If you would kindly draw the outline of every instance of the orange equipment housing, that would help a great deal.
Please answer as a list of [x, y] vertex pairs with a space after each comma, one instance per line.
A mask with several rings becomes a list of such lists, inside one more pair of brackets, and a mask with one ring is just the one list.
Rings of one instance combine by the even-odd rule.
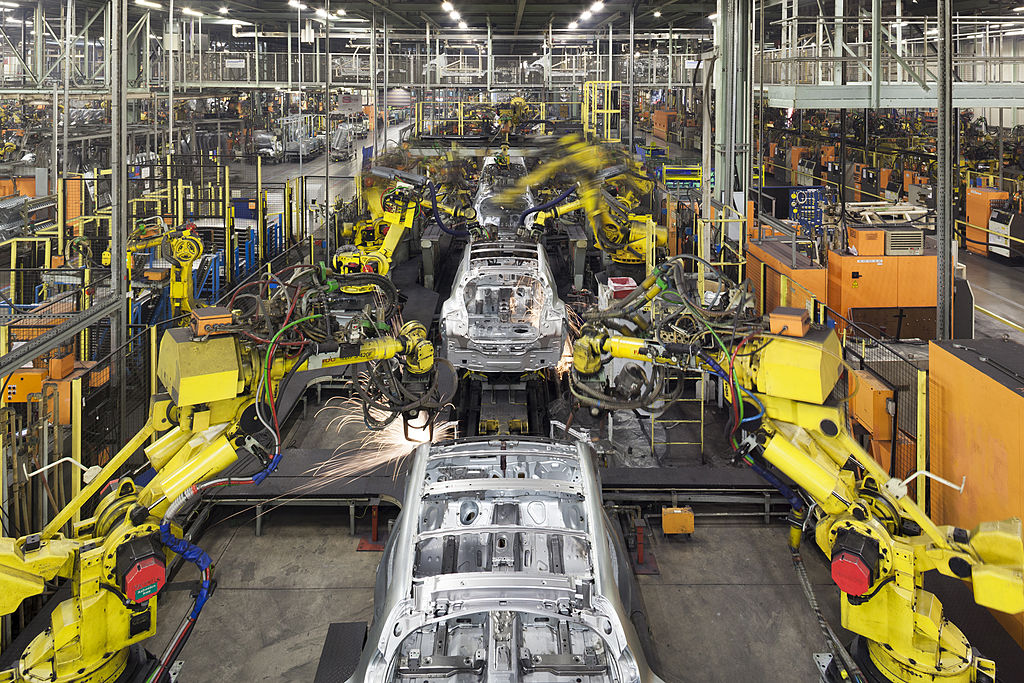
[[[929, 483], [932, 517], [936, 523], [970, 529], [983, 521], [1024, 516], [1024, 383], [1018, 378], [1024, 375], [1024, 346], [999, 339], [975, 339], [955, 349], [953, 340], [929, 344], [928, 398], [930, 471], [959, 485], [965, 475], [968, 483], [962, 493], [941, 485]], [[993, 611], [995, 617], [1020, 645], [1024, 647], [1024, 614], [1009, 615]], [[999, 368], [1006, 368], [1016, 375], [1005, 372]]]
[[795, 267], [791, 266], [791, 251], [784, 243], [776, 241], [748, 242], [745, 275], [752, 282], [755, 296], [760, 303], [762, 312], [772, 311], [780, 306], [813, 310], [815, 300], [825, 303], [827, 290], [827, 270], [803, 254], [797, 253]]
[[676, 112], [667, 110], [655, 110], [653, 113], [653, 134], [657, 137], [663, 140], [667, 140], [669, 131], [671, 126], [675, 121], [677, 116]]
[[987, 232], [994, 204], [1009, 201], [1009, 193], [992, 187], [970, 187], [967, 192], [966, 208], [967, 224], [965, 231], [967, 239], [966, 249], [974, 254], [988, 255], [989, 232]]

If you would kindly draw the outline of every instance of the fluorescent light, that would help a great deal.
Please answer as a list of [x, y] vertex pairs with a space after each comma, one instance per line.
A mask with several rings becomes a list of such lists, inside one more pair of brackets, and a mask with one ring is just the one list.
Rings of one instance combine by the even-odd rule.
[[[159, 3], [153, 2], [150, 0], [135, 0], [135, 4], [141, 6], [156, 9], [162, 9], [162, 7]], [[8, 3], [0, 3], [1, 4], [10, 4]]]
[[593, 3], [589, 9], [593, 12], [600, 12], [604, 7], [604, 2], [598, 0]]
[[453, 10], [448, 13], [450, 17], [453, 21], [457, 21], [461, 19], [461, 16], [459, 12], [455, 10]]
[[203, 16], [202, 13], [191, 8], [185, 8], [181, 9], [183, 13], [193, 16]]
[[451, 12], [454, 8], [453, 4], [447, 1], [442, 3], [442, 7], [443, 11], [447, 12]]
[[708, 19], [712, 21], [714, 21], [718, 19], [718, 12], [708, 15]]
[[465, 21], [459, 21], [458, 26], [461, 29], [467, 29], [468, 25]]
[[578, 26], [578, 22], [574, 21], [573, 21], [568, 24], [568, 28], [571, 30], [575, 30]]
[[1017, 12], [1024, 12], [1024, 6], [1020, 6], [1013, 8], [1012, 11]]
[[220, 7], [218, 11], [219, 11], [219, 13], [223, 15], [228, 13], [229, 12], [229, 8], [225, 7]]
[[537, 52], [533, 52], [532, 55], [532, 56], [536, 57], [538, 54]]
[[346, 13], [345, 9], [338, 9], [337, 11], [337, 15], [340, 16], [344, 16], [347, 14]]
[[296, 8], [301, 10], [306, 9], [306, 5], [298, 0], [288, 0], [288, 5], [291, 7]]
[[325, 18], [329, 15], [328, 14], [325, 9], [321, 8], [317, 8], [315, 11], [316, 16], [317, 16], [321, 18]]
[[14, 2], [4, 1], [0, 1], [0, 6], [6, 7], [15, 8], [19, 7], [19, 4]]
[[581, 20], [585, 21], [589, 20], [592, 16], [592, 12], [589, 10], [585, 10], [581, 15]]
[[660, 10], [655, 10], [653, 14], [654, 17], [659, 18], [660, 18], [662, 13], [661, 12]]

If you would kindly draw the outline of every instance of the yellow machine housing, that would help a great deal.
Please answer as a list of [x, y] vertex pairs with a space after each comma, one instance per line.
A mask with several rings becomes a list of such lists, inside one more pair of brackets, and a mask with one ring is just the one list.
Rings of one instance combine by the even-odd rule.
[[176, 328], [167, 330], [160, 342], [157, 376], [177, 406], [191, 406], [235, 397], [241, 389], [244, 377], [240, 352], [236, 336], [216, 336], [204, 341], [193, 341], [189, 328]]
[[842, 349], [837, 335], [832, 330], [812, 330], [804, 338], [774, 337], [755, 355], [737, 357], [736, 373], [759, 392], [776, 397], [816, 404], [824, 403], [838, 381], [842, 365]]

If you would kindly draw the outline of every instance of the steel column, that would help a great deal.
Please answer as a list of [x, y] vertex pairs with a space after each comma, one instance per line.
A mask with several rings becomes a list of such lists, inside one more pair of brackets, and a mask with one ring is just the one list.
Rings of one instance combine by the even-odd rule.
[[936, 194], [936, 238], [938, 252], [936, 334], [936, 340], [946, 340], [952, 338], [952, 280], [954, 243], [953, 238], [953, 172], [951, 160], [952, 128], [952, 103], [951, 0], [937, 0], [939, 36], [938, 47], [938, 90]]
[[882, 34], [881, 23], [882, 5], [881, 0], [872, 0], [871, 27], [871, 107], [877, 110], [880, 106], [880, 98], [882, 78], [881, 69]]
[[634, 29], [635, 19], [635, 8], [630, 11], [629, 39], [628, 70], [629, 123], [628, 134], [628, 144], [629, 154], [632, 155], [634, 150], [634, 130], [635, 112], [634, 89], [634, 73], [635, 33]]

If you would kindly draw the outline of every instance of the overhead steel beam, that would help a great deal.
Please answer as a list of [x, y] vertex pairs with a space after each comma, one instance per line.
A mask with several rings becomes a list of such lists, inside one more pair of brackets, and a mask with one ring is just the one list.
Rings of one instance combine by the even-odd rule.
[[377, 0], [368, 0], [371, 5], [380, 9], [394, 18], [410, 27], [417, 28], [416, 24]]
[[526, 8], [527, 0], [518, 0], [518, 4], [516, 10], [516, 16], [513, 34], [518, 35], [519, 30], [525, 9]]

